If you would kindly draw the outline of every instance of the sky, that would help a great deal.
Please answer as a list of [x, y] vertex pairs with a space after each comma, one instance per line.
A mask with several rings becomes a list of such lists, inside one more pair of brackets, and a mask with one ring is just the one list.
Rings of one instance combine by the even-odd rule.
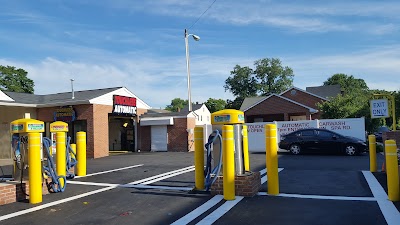
[[365, 80], [370, 89], [400, 90], [400, 1], [348, 0], [319, 1], [313, 0], [254, 0], [250, 1], [236, 0], [137, 0], [20, 0], [7, 1], [3, 0], [0, 9], [0, 65], [8, 65], [25, 69], [35, 84], [35, 94], [49, 94], [71, 91], [71, 78], [75, 91], [124, 86], [153, 108], [164, 108], [175, 98], [188, 99], [184, 29], [201, 37], [200, 41], [189, 39], [191, 91], [192, 102], [204, 102], [209, 98], [234, 99], [231, 93], [223, 87], [235, 65], [254, 67], [254, 61], [264, 58], [279, 58], [284, 66], [292, 68], [295, 74], [293, 85], [302, 89], [312, 86], [319, 86], [335, 73], [343, 73]]

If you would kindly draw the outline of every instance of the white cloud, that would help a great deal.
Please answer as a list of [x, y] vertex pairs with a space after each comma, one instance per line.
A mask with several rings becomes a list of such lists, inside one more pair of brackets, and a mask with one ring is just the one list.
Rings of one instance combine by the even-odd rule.
[[[74, 86], [76, 90], [83, 90], [121, 86], [126, 87], [151, 106], [155, 108], [164, 107], [169, 104], [172, 99], [177, 97], [187, 99], [187, 77], [185, 61], [185, 57], [166, 57], [154, 55], [150, 56], [118, 55], [106, 55], [97, 62], [64, 61], [53, 58], [45, 58], [36, 63], [29, 63], [20, 61], [0, 59], [0, 65], [11, 65], [25, 69], [29, 72], [28, 76], [35, 81], [36, 94], [44, 94], [66, 92], [70, 91], [70, 77], [75, 79]], [[336, 73], [343, 73], [364, 79], [369, 87], [373, 89], [400, 90], [398, 65], [400, 65], [400, 45], [382, 46], [360, 52], [322, 56], [315, 55], [307, 56], [287, 56], [282, 58], [283, 65], [292, 67], [295, 73], [294, 85], [304, 89], [308, 86], [320, 86], [327, 78]], [[223, 88], [224, 82], [236, 64], [253, 67], [253, 62], [258, 58], [220, 57], [202, 55], [191, 58], [192, 100], [202, 102], [210, 98], [233, 99], [232, 95]]]

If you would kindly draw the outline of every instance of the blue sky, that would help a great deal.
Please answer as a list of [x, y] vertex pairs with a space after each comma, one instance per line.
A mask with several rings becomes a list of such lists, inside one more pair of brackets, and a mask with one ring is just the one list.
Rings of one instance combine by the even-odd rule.
[[[70, 91], [70, 79], [74, 78], [74, 90], [83, 90], [121, 86], [125, 86], [153, 108], [164, 108], [175, 97], [187, 99], [187, 80], [184, 37], [184, 29], [189, 28], [214, 0], [153, 0], [149, 1], [129, 0], [35, 0], [2, 1], [0, 11], [0, 64], [17, 66], [28, 71], [28, 76], [35, 81], [35, 94], [46, 94]], [[188, 32], [201, 36], [200, 42], [189, 40], [192, 90], [192, 102], [202, 102], [210, 98], [234, 99], [232, 95], [223, 88], [224, 82], [236, 64], [253, 67], [254, 60], [265, 58], [280, 58], [284, 66], [290, 66], [294, 71], [294, 86], [304, 89], [309, 86], [319, 86], [334, 73], [345, 73], [365, 80], [371, 89], [400, 90], [400, 1], [372, 1], [364, 0], [322, 1], [254, 0], [250, 1], [234, 0], [218, 0]]]

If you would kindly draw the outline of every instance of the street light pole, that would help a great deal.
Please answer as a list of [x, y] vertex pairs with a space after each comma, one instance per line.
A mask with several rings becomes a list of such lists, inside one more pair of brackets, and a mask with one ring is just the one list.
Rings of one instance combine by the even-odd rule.
[[191, 88], [190, 73], [189, 52], [188, 37], [191, 36], [192, 36], [195, 41], [199, 41], [200, 39], [200, 37], [196, 35], [192, 34], [188, 34], [188, 33], [187, 29], [184, 30], [185, 34], [185, 40], [186, 58], [187, 76], [188, 95], [188, 106], [189, 112], [192, 112], [191, 92]]
[[70, 79], [71, 83], [72, 97], [73, 100], [75, 98], [74, 94], [74, 90], [73, 83], [74, 79]]

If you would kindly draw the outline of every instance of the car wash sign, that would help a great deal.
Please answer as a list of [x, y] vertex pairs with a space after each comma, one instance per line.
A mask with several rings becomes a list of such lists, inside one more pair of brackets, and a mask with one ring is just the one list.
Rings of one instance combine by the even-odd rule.
[[384, 118], [389, 117], [388, 100], [386, 99], [373, 99], [375, 100], [370, 100], [371, 118]]
[[123, 96], [115, 95], [113, 97], [113, 109], [112, 113], [116, 115], [127, 116], [135, 116], [137, 112], [136, 102], [136, 98]]

